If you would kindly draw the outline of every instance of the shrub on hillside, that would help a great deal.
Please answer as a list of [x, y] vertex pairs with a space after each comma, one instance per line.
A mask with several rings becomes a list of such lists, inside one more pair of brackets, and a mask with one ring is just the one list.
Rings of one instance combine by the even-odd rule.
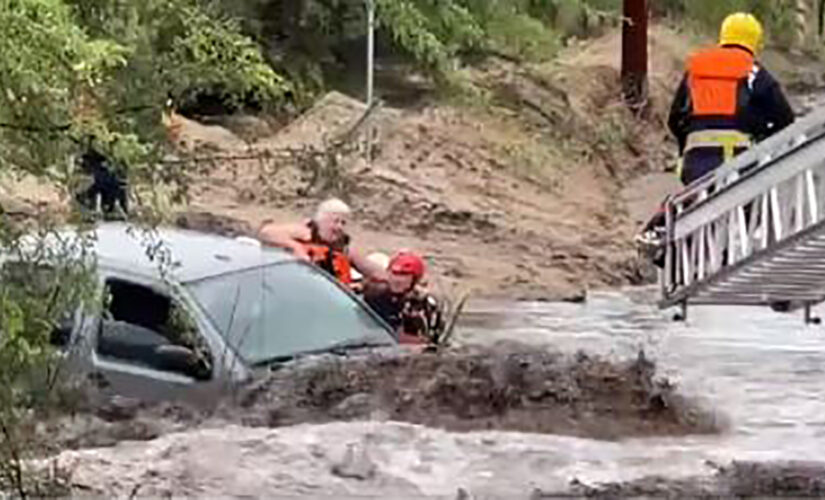
[[[798, 32], [801, 28], [794, 19], [795, 5], [794, 0], [664, 0], [656, 5], [655, 14], [668, 15], [683, 22], [697, 24], [701, 29], [713, 32], [717, 30], [726, 16], [731, 13], [740, 11], [752, 13], [763, 22], [766, 30], [766, 42], [785, 48], [793, 46], [799, 39]], [[811, 23], [815, 20], [811, 15]]]

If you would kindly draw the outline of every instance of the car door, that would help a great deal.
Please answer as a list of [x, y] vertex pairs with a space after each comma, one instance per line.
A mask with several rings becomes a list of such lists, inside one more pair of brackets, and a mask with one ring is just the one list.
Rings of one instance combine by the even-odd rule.
[[215, 336], [209, 334], [210, 325], [197, 315], [186, 299], [174, 293], [167, 284], [119, 270], [102, 269], [100, 273], [104, 304], [101, 313], [93, 323], [91, 359], [99, 389], [107, 396], [118, 396], [148, 401], [175, 399], [207, 404], [217, 400], [218, 392], [228, 388], [223, 371], [214, 354], [221, 348], [215, 344]]

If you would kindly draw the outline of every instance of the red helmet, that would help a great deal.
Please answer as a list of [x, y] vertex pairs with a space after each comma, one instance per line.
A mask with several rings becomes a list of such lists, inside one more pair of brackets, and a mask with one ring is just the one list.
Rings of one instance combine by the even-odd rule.
[[423, 259], [417, 254], [410, 252], [402, 251], [393, 256], [389, 264], [389, 272], [396, 274], [403, 274], [412, 275], [416, 282], [423, 278], [425, 271], [425, 264]]

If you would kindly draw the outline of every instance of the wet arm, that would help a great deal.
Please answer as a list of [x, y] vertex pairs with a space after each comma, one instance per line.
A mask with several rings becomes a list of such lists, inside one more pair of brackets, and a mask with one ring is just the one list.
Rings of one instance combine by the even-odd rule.
[[385, 281], [387, 279], [386, 270], [377, 264], [368, 259], [363, 253], [355, 249], [350, 249], [348, 255], [352, 264], [361, 274], [370, 279], [381, 281]]
[[291, 251], [297, 256], [303, 258], [307, 257], [305, 249], [299, 240], [306, 238], [306, 227], [297, 224], [281, 225], [270, 224], [262, 225], [258, 233], [258, 238], [263, 244], [281, 248]]

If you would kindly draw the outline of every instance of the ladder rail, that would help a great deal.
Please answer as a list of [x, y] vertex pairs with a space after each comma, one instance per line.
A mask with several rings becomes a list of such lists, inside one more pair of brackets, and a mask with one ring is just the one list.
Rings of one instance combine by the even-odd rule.
[[[738, 156], [666, 201], [665, 264], [660, 274], [661, 307], [691, 303], [769, 304], [781, 300], [825, 301], [825, 266], [814, 268], [815, 277], [794, 281], [793, 268], [803, 272], [807, 258], [825, 259], [825, 238], [821, 253], [815, 244], [808, 253], [794, 251], [794, 245], [805, 245], [805, 239], [825, 235], [825, 198], [825, 106], [810, 115]], [[752, 273], [745, 280], [735, 276], [765, 261], [781, 257], [790, 262], [791, 271], [783, 267], [783, 274], [759, 276]]]
[[771, 164], [785, 156], [790, 154], [807, 143], [815, 140], [825, 134], [825, 107], [822, 107], [802, 118], [795, 123], [752, 147], [733, 158], [712, 172], [694, 182], [683, 191], [675, 196], [677, 204], [681, 199], [690, 199], [712, 187], [723, 188], [732, 173], [737, 173], [744, 176], [744, 172], [754, 172], [767, 167]]

